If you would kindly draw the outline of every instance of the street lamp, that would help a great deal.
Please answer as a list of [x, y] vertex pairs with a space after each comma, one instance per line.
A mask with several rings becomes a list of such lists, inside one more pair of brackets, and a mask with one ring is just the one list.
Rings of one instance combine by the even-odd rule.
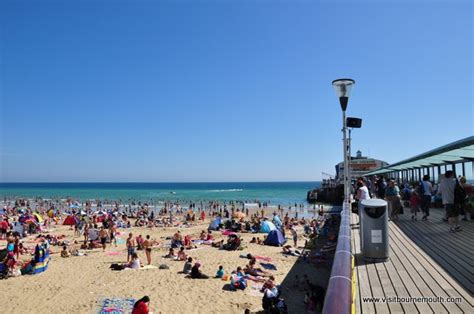
[[346, 111], [350, 94], [352, 87], [355, 83], [355, 81], [351, 79], [344, 78], [342, 79], [333, 80], [332, 84], [334, 87], [339, 100], [343, 115], [343, 130], [342, 128], [343, 136], [343, 145], [344, 167], [344, 198], [345, 202], [350, 202], [350, 188], [349, 167], [348, 165], [350, 157], [349, 155], [349, 147], [347, 137], [347, 130]]

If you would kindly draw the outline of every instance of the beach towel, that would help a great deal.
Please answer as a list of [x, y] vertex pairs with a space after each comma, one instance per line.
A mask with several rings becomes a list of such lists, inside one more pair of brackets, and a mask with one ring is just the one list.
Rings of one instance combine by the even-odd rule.
[[114, 256], [122, 254], [122, 252], [110, 251], [112, 252], [106, 252], [106, 255], [109, 256]]
[[186, 251], [189, 252], [203, 249], [203, 247], [198, 247], [200, 248], [193, 248]]
[[99, 307], [98, 314], [123, 314], [127, 313], [128, 314], [132, 312], [134, 304], [135, 304], [136, 300], [132, 298], [120, 298], [117, 297], [113, 298], [102, 298], [98, 301]]
[[268, 263], [261, 263], [260, 261], [260, 265], [264, 268], [268, 270], [277, 270], [277, 268], [274, 264]]
[[266, 262], [270, 262], [273, 260], [269, 257], [259, 256], [255, 255], [254, 257], [258, 260], [262, 260]]
[[154, 269], [158, 269], [158, 267], [153, 265], [146, 265], [144, 266], [139, 268], [139, 270]]
[[225, 236], [229, 235], [232, 235], [237, 234], [231, 230], [224, 230], [223, 232], [222, 230], [222, 235], [227, 235]]
[[126, 241], [123, 239], [116, 238], [118, 239], [115, 241], [117, 241], [117, 245], [121, 244], [125, 244]]
[[258, 283], [254, 282], [250, 287], [251, 288], [246, 290], [246, 294], [251, 296], [260, 297], [260, 298], [263, 297], [263, 293], [261, 292], [260, 292], [263, 287], [263, 285], [262, 283]]

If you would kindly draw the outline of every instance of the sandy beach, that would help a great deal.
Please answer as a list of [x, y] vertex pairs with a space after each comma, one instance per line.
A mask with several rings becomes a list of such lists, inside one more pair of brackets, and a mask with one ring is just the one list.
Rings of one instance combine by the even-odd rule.
[[[87, 256], [60, 257], [60, 247], [52, 246], [52, 252], [48, 270], [36, 275], [27, 275], [0, 281], [0, 299], [4, 313], [98, 313], [101, 299], [118, 297], [138, 299], [147, 294], [150, 298], [150, 310], [154, 313], [243, 313], [246, 308], [254, 312], [262, 311], [262, 294], [252, 287], [257, 283], [249, 281], [249, 287], [243, 291], [229, 291], [223, 288], [231, 282], [213, 278], [220, 264], [224, 267], [225, 273], [229, 274], [239, 266], [244, 267], [249, 261], [239, 255], [249, 253], [271, 258], [271, 262], [278, 268], [272, 271], [277, 284], [282, 284], [282, 295], [285, 299], [291, 313], [305, 312], [303, 303], [304, 293], [301, 287], [294, 286], [294, 277], [297, 273], [301, 279], [305, 273], [313, 283], [325, 286], [330, 268], [299, 262], [298, 257], [283, 255], [280, 247], [250, 244], [251, 238], [255, 236], [262, 238], [264, 234], [241, 233], [245, 246], [244, 250], [227, 251], [201, 244], [197, 249], [187, 251], [188, 255], [202, 264], [201, 269], [203, 273], [209, 275], [210, 279], [190, 279], [179, 273], [183, 269], [184, 262], [171, 260], [164, 257], [169, 249], [160, 247], [152, 250], [152, 265], [158, 266], [165, 263], [170, 269], [149, 269], [113, 271], [109, 268], [112, 263], [124, 263], [127, 257], [125, 243], [121, 243], [117, 247], [109, 245], [104, 253], [102, 249], [86, 250]], [[145, 236], [149, 234], [151, 238], [163, 243], [179, 229], [183, 235], [191, 235], [193, 239], [199, 238], [200, 231], [207, 229], [209, 219], [187, 228], [157, 228], [135, 227], [128, 229], [118, 229], [120, 242], [124, 242], [129, 232], [133, 233], [134, 237], [140, 234]], [[67, 239], [82, 240], [75, 236], [69, 226], [51, 225], [50, 234], [65, 235]], [[137, 251], [141, 262], [146, 264], [145, 251]], [[219, 232], [213, 232], [217, 241], [228, 238]], [[30, 237], [22, 240], [30, 247], [35, 246]], [[5, 246], [5, 241], [0, 241], [0, 247]], [[302, 237], [298, 243], [304, 244]]]

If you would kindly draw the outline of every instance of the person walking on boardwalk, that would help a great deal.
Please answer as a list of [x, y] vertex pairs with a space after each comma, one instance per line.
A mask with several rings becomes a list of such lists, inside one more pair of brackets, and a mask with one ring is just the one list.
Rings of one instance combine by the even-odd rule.
[[473, 190], [472, 185], [469, 184], [464, 176], [459, 179], [460, 184], [464, 190], [466, 195], [466, 199], [464, 201], [462, 205], [461, 205], [464, 211], [464, 216], [463, 220], [467, 221], [469, 220], [468, 215], [469, 214], [471, 220], [473, 219], [472, 216], [472, 212], [470, 206], [469, 201], [473, 195]]
[[456, 185], [456, 181], [453, 177], [453, 171], [446, 171], [445, 176], [440, 182], [438, 190], [438, 194], [441, 195], [443, 204], [448, 218], [448, 222], [450, 227], [449, 231], [454, 232], [461, 231], [459, 224], [459, 212], [458, 208], [454, 204], [454, 198], [455, 198], [454, 194]]
[[389, 182], [389, 185], [386, 191], [386, 199], [388, 203], [389, 217], [393, 220], [397, 220], [401, 209], [400, 189], [395, 181], [395, 180], [391, 179]]
[[429, 182], [430, 178], [429, 175], [424, 175], [423, 180], [420, 182], [419, 191], [421, 198], [421, 207], [423, 214], [422, 220], [428, 220], [426, 219], [430, 216], [429, 210], [431, 203], [431, 197], [433, 193], [433, 187], [430, 181]]

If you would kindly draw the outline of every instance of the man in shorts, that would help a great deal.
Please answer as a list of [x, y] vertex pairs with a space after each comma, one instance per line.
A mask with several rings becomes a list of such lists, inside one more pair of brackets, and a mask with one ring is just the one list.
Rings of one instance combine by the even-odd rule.
[[456, 185], [456, 181], [453, 177], [453, 171], [446, 171], [444, 178], [440, 182], [438, 190], [438, 194], [441, 195], [443, 204], [448, 218], [448, 222], [450, 227], [449, 231], [454, 232], [461, 231], [459, 224], [459, 210], [457, 206], [454, 206], [454, 192]]
[[135, 252], [135, 241], [133, 238], [133, 234], [131, 233], [129, 233], [129, 236], [126, 241], [127, 253], [127, 263], [128, 263], [130, 259]]

